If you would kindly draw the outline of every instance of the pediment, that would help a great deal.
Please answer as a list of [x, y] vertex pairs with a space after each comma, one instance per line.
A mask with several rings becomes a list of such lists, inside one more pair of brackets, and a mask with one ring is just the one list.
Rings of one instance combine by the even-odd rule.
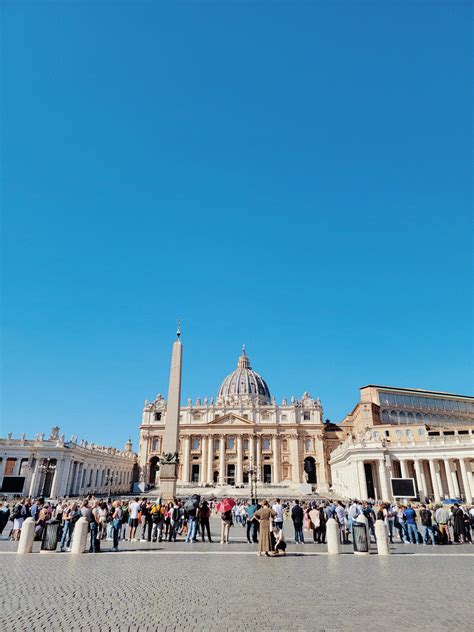
[[237, 426], [242, 425], [249, 426], [253, 426], [252, 422], [235, 413], [227, 413], [211, 421], [209, 425], [222, 425], [229, 426], [233, 425]]

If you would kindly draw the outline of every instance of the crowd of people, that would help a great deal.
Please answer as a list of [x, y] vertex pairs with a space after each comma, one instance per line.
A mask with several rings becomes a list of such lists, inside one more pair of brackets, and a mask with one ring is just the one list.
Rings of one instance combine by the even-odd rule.
[[362, 514], [367, 520], [370, 537], [375, 542], [375, 520], [384, 520], [390, 541], [408, 544], [432, 545], [474, 543], [474, 508], [460, 505], [380, 503], [351, 501], [314, 500], [306, 501], [288, 500], [236, 502], [232, 500], [225, 506], [214, 500], [198, 500], [194, 503], [178, 499], [165, 503], [160, 498], [102, 499], [88, 497], [83, 499], [61, 499], [56, 502], [25, 498], [0, 503], [0, 536], [7, 528], [9, 540], [19, 540], [23, 523], [26, 518], [33, 517], [35, 521], [35, 539], [41, 540], [48, 522], [54, 519], [59, 527], [59, 547], [61, 551], [70, 551], [76, 523], [82, 516], [88, 520], [88, 548], [91, 553], [101, 552], [101, 541], [112, 541], [112, 551], [118, 551], [120, 541], [175, 542], [179, 538], [190, 544], [200, 541], [213, 542], [210, 521], [212, 514], [220, 516], [220, 543], [225, 544], [230, 541], [232, 526], [245, 528], [247, 543], [258, 544], [258, 555], [285, 555], [287, 547], [283, 524], [292, 523], [294, 544], [301, 545], [309, 541], [322, 544], [326, 543], [326, 524], [332, 517], [337, 523], [342, 544], [351, 544], [352, 524]]

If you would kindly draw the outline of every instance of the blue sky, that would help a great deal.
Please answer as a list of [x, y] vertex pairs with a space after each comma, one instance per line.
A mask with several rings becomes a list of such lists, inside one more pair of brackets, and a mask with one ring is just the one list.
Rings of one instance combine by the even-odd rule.
[[322, 400], [326, 417], [339, 422], [356, 402], [360, 385], [377, 383], [469, 393], [473, 391], [472, 320], [472, 148], [471, 143], [472, 11], [469, 3], [246, 2], [40, 3], [6, 2], [3, 6], [2, 113], [3, 162], [2, 293], [2, 434], [48, 432], [52, 424], [91, 441], [122, 445], [130, 434], [136, 446], [143, 401], [167, 390], [170, 353], [178, 314], [183, 320], [183, 399], [215, 395], [222, 379], [233, 369], [244, 342], [254, 369], [264, 376], [277, 399], [308, 391]]

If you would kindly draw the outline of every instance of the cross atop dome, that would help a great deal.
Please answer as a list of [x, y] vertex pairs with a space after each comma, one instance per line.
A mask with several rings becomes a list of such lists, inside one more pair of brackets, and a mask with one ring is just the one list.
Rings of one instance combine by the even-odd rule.
[[250, 363], [249, 359], [246, 354], [246, 349], [245, 345], [246, 344], [242, 345], [242, 353], [238, 360], [237, 368], [243, 368], [250, 369]]

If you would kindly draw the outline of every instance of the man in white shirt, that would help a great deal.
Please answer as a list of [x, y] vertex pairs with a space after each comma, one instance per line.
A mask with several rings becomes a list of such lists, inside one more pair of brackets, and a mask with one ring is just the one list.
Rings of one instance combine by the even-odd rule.
[[281, 531], [283, 527], [284, 514], [283, 516], [284, 511], [283, 506], [281, 503], [279, 498], [277, 498], [275, 504], [273, 504], [272, 508], [276, 513], [277, 514], [274, 520], [274, 525], [278, 527]]
[[136, 532], [138, 525], [138, 515], [140, 507], [139, 499], [138, 496], [135, 500], [130, 502], [129, 507], [130, 529], [130, 541], [136, 541]]

